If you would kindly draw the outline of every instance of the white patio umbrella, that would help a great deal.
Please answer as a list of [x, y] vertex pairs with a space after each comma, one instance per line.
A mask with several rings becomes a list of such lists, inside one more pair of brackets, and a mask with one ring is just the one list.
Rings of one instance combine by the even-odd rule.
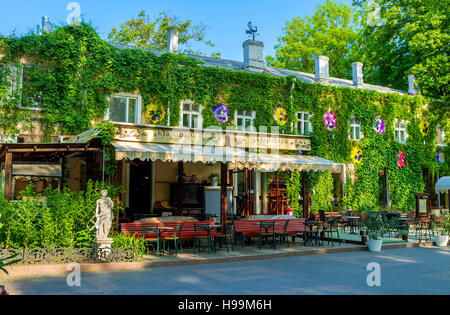
[[438, 195], [438, 204], [439, 208], [441, 207], [440, 196], [439, 192], [440, 193], [442, 193], [449, 192], [449, 199], [450, 201], [450, 176], [446, 176], [441, 178], [437, 181], [435, 186], [435, 190]]

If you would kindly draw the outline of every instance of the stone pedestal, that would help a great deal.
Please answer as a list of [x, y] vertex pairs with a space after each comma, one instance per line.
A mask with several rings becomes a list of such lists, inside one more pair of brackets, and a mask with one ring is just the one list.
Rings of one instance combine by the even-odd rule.
[[96, 250], [96, 257], [98, 261], [108, 261], [110, 258], [112, 252], [111, 248], [111, 244], [112, 244], [114, 240], [109, 238], [105, 239], [95, 239], [94, 242]]

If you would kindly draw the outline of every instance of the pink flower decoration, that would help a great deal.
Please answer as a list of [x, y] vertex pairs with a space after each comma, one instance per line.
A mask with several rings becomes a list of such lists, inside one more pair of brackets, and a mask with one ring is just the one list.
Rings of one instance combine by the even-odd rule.
[[329, 112], [324, 115], [324, 124], [327, 128], [327, 129], [331, 131], [337, 127], [337, 122], [335, 113]]
[[405, 154], [403, 153], [399, 153], [401, 154], [397, 155], [398, 159], [397, 164], [399, 168], [402, 168], [408, 166], [408, 162]]

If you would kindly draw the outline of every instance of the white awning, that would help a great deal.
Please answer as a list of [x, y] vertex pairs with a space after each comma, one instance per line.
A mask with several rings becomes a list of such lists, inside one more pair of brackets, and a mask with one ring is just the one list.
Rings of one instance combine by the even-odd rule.
[[62, 177], [62, 170], [61, 165], [37, 164], [12, 164], [12, 176], [27, 176], [48, 177]]
[[250, 153], [241, 149], [227, 146], [223, 147], [198, 146], [167, 144], [147, 143], [123, 141], [116, 141], [112, 143], [116, 152], [115, 156], [117, 161], [125, 159], [132, 160], [136, 159], [153, 161], [160, 160], [164, 162], [170, 161], [173, 162], [191, 162], [214, 163], [218, 162], [229, 163], [229, 168], [232, 169], [236, 168], [241, 169], [245, 168], [268, 172], [280, 170], [321, 171], [342, 172], [343, 166], [344, 165], [314, 156], [285, 155], [277, 154], [266, 154]]
[[246, 167], [250, 169], [256, 169], [260, 171], [270, 172], [280, 170], [319, 171], [342, 172], [344, 165], [315, 156], [286, 155], [282, 154], [258, 154], [254, 153], [249, 163], [244, 164], [237, 162], [234, 166], [238, 168]]
[[136, 159], [153, 161], [160, 160], [164, 162], [170, 161], [173, 162], [193, 162], [212, 163], [221, 162], [225, 163], [229, 162], [231, 163], [240, 162], [247, 163], [251, 158], [251, 154], [241, 149], [230, 147], [221, 147], [199, 146], [186, 145], [164, 144], [151, 143], [129, 142], [123, 142], [117, 141], [112, 143], [116, 152], [116, 160], [121, 160], [125, 159], [132, 160]]
[[449, 189], [450, 191], [450, 176], [446, 176], [448, 177], [443, 177], [438, 180], [435, 186], [435, 191], [438, 192], [448, 192]]

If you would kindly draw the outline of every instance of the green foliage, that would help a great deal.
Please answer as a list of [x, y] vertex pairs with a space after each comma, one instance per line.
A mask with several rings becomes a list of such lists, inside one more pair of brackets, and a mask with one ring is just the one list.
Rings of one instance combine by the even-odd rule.
[[[211, 41], [205, 40], [206, 27], [202, 24], [194, 25], [191, 20], [184, 21], [175, 16], [171, 16], [166, 12], [160, 12], [157, 17], [152, 17], [146, 14], [145, 11], [141, 11], [138, 16], [120, 25], [119, 29], [113, 28], [108, 37], [112, 42], [127, 45], [163, 51], [167, 48], [167, 44], [168, 32], [170, 28], [174, 28], [178, 30], [179, 34], [179, 44], [189, 47], [191, 41], [203, 42], [206, 46], [215, 47]], [[192, 50], [188, 49], [184, 53], [194, 53]]]
[[448, 101], [448, 88], [450, 80], [449, 42], [450, 38], [449, 30], [450, 0], [426, 0], [422, 1], [412, 0], [401, 1], [393, 0], [354, 0], [354, 4], [365, 10], [367, 15], [369, 11], [367, 5], [373, 2], [379, 5], [381, 17], [381, 25], [370, 25], [367, 18], [363, 19], [364, 28], [361, 37], [360, 45], [363, 52], [363, 61], [366, 66], [366, 75], [368, 82], [401, 89], [407, 89], [406, 76], [413, 73], [417, 75], [418, 83], [424, 95], [443, 99]]
[[388, 232], [391, 227], [389, 222], [384, 214], [379, 211], [372, 211], [367, 211], [367, 216], [365, 224], [362, 229], [365, 231], [368, 238], [374, 240], [378, 240], [383, 239], [384, 235]]
[[286, 192], [289, 204], [294, 212], [294, 216], [299, 217], [303, 217], [302, 208], [299, 202], [299, 197], [302, 191], [302, 177], [299, 171], [295, 170], [295, 171], [290, 172], [290, 176], [287, 180], [286, 188]]
[[269, 56], [266, 58], [271, 66], [310, 73], [314, 73], [315, 67], [314, 56], [324, 55], [330, 57], [330, 75], [335, 77], [344, 78], [351, 78], [351, 63], [357, 61], [353, 55], [352, 50], [358, 36], [357, 29], [359, 25], [359, 16], [354, 9], [342, 3], [338, 4], [329, 0], [324, 4], [318, 5], [315, 13], [311, 16], [294, 18], [286, 23], [282, 36], [278, 38], [278, 44], [275, 46], [276, 54], [275, 58]]
[[[28, 185], [25, 191], [21, 192], [19, 200], [14, 202], [7, 202], [0, 196], [1, 213], [4, 226], [0, 231], [0, 243], [12, 248], [20, 249], [25, 248], [42, 248], [47, 244], [56, 247], [75, 248], [90, 246], [95, 233], [94, 229], [96, 201], [100, 198], [100, 190], [107, 189], [111, 197], [122, 191], [122, 187], [116, 188], [109, 184], [89, 181], [85, 191], [73, 192], [66, 188], [61, 190], [50, 188], [45, 189], [45, 202], [40, 194], [35, 194], [33, 184]], [[124, 207], [120, 204], [115, 204], [114, 211], [116, 216]]]
[[327, 211], [332, 209], [332, 201], [334, 200], [333, 191], [334, 186], [332, 174], [328, 171], [323, 171], [325, 172], [312, 173], [312, 188], [314, 192], [312, 196], [312, 210], [315, 211], [323, 210]]
[[126, 235], [123, 234], [118, 232], [114, 232], [111, 237], [114, 241], [111, 246], [113, 247], [111, 248], [124, 248], [122, 249], [132, 248], [134, 249], [136, 258], [140, 259], [143, 255], [145, 255], [147, 251], [144, 240], [141, 238], [136, 234], [134, 236]]

